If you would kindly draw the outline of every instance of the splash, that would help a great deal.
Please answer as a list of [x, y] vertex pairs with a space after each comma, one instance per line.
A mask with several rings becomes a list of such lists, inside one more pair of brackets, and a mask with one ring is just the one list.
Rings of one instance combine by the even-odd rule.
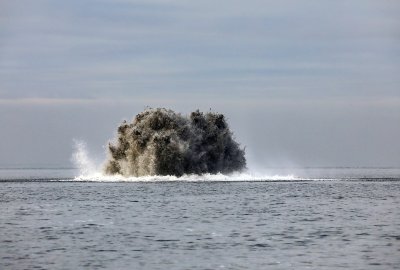
[[75, 177], [75, 181], [112, 182], [160, 182], [183, 181], [196, 182], [209, 181], [216, 182], [253, 181], [294, 181], [305, 180], [292, 175], [282, 175], [263, 173], [255, 173], [247, 170], [244, 151], [234, 139], [222, 114], [194, 112], [187, 118], [170, 110], [162, 109], [149, 109], [137, 115], [132, 123], [125, 122], [119, 126], [116, 142], [109, 144], [109, 156], [105, 164], [98, 166], [89, 158], [86, 143], [79, 140], [74, 140], [75, 152], [72, 157], [75, 164], [79, 169], [80, 176]]
[[88, 175], [92, 175], [96, 174], [97, 170], [96, 166], [94, 164], [88, 155], [87, 146], [85, 142], [83, 141], [74, 139], [73, 141], [74, 145], [74, 150], [75, 150], [72, 157], [72, 161], [79, 170], [79, 172], [81, 176]]
[[180, 182], [201, 182], [205, 181], [218, 182], [232, 182], [255, 181], [291, 181], [308, 180], [299, 178], [293, 175], [285, 175], [262, 173], [246, 172], [227, 174], [218, 173], [216, 174], [212, 174], [208, 173], [200, 175], [196, 174], [185, 174], [181, 176], [169, 175], [164, 175], [142, 176], [138, 177], [130, 176], [129, 177], [119, 174], [110, 175], [104, 173], [101, 165], [96, 165], [94, 161], [91, 160], [87, 149], [87, 145], [84, 141], [78, 140], [74, 140], [74, 148], [75, 152], [73, 153], [72, 160], [77, 168], [79, 169], [79, 175], [74, 178], [75, 181], [95, 182]]
[[163, 108], [148, 109], [136, 116], [132, 123], [123, 122], [118, 128], [117, 142], [109, 144], [109, 157], [105, 167], [105, 173], [109, 175], [122, 175], [126, 177], [157, 176], [171, 176], [180, 177], [184, 175], [227, 174], [243, 171], [246, 167], [245, 152], [234, 139], [226, 121], [224, 115], [210, 112], [204, 113], [198, 111], [192, 112], [188, 117]]

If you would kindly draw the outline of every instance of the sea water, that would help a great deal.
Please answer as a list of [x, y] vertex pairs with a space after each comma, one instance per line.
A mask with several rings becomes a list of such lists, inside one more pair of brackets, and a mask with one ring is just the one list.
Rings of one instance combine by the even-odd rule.
[[71, 169], [0, 169], [0, 269], [341, 269], [399, 269], [400, 262], [400, 169], [386, 168], [338, 168], [270, 169], [271, 174], [259, 175], [249, 174], [226, 176], [129, 178], [82, 175]]

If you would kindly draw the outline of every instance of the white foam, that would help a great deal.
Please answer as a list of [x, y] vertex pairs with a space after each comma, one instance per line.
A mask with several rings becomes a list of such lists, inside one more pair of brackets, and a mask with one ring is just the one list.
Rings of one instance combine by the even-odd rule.
[[98, 172], [93, 174], [81, 175], [75, 178], [76, 181], [84, 181], [107, 182], [161, 182], [182, 181], [193, 182], [210, 181], [215, 182], [219, 181], [223, 182], [230, 181], [228, 182], [241, 181], [290, 181], [305, 180], [296, 177], [292, 175], [266, 175], [262, 176], [249, 173], [240, 173], [228, 175], [220, 174], [187, 175], [179, 177], [175, 176], [153, 176], [131, 177], [127, 177], [120, 175], [105, 175]]

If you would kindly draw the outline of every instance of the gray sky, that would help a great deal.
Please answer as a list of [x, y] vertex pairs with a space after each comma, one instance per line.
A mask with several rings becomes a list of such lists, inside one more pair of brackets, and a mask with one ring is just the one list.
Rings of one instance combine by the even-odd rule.
[[238, 140], [247, 147], [247, 155], [252, 167], [277, 166], [400, 166], [400, 2], [396, 0], [360, 0], [344, 1], [316, 0], [276, 1], [260, 0], [238, 1], [188, 1], [71, 0], [67, 1], [43, 0], [10, 0], [0, 2], [0, 166], [70, 166], [73, 138], [83, 139], [87, 142], [93, 157], [99, 160], [104, 158], [104, 144], [115, 135], [115, 127], [124, 119], [130, 119], [147, 106], [171, 108], [186, 113], [198, 108], [205, 110], [212, 109], [226, 114]]

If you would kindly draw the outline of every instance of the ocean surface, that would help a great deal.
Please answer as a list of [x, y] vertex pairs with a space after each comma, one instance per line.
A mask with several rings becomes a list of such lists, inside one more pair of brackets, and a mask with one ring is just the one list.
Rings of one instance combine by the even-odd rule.
[[0, 269], [351, 269], [400, 269], [400, 168], [323, 168], [289, 169], [275, 168], [264, 174], [248, 174], [228, 176], [128, 178], [114, 177], [104, 177], [98, 174], [80, 175], [75, 169], [3, 168], [0, 173]]

